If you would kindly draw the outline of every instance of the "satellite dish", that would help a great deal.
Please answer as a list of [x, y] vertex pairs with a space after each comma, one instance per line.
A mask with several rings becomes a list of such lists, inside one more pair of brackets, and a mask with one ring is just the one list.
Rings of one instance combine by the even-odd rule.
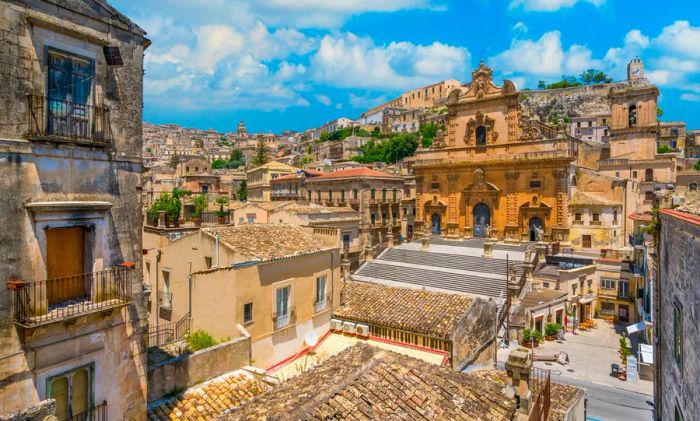
[[309, 331], [305, 336], [305, 342], [309, 347], [313, 347], [317, 345], [318, 341], [318, 337], [315, 331]]

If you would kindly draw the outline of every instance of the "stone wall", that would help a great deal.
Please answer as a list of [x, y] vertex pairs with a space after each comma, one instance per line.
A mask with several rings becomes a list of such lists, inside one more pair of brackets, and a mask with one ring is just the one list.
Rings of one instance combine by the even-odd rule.
[[171, 360], [148, 367], [148, 403], [159, 399], [172, 392], [193, 386], [250, 364], [251, 352], [251, 343], [249, 337], [242, 337], [190, 354], [186, 354]]
[[[700, 384], [697, 380], [700, 376], [700, 284], [698, 276], [700, 270], [700, 226], [663, 213], [660, 214], [661, 224], [661, 233], [659, 253], [660, 259], [657, 296], [654, 305], [657, 315], [654, 323], [658, 341], [656, 345], [654, 358], [656, 375], [655, 399], [657, 411], [662, 410], [661, 419], [673, 419], [674, 409], [677, 404], [683, 415], [683, 419], [690, 420], [700, 419]], [[681, 307], [682, 321], [682, 362], [680, 368], [674, 359], [674, 308], [677, 304]]]
[[458, 370], [468, 365], [475, 363], [486, 363], [493, 355], [493, 341], [496, 334], [496, 317], [497, 307], [495, 301], [478, 298], [473, 301], [468, 310], [457, 324], [452, 336], [453, 345], [452, 358], [452, 364], [454, 369]]
[[[0, 253], [3, 257], [0, 294], [0, 346], [3, 362], [0, 366], [0, 413], [9, 413], [36, 404], [45, 399], [50, 378], [89, 365], [94, 371], [93, 391], [96, 402], [108, 401], [109, 418], [136, 418], [145, 413], [146, 381], [143, 338], [146, 331], [147, 311], [141, 285], [141, 211], [140, 202], [142, 106], [143, 54], [148, 44], [144, 32], [102, 0], [0, 0], [0, 162]], [[69, 330], [64, 323], [54, 323], [31, 331], [22, 331], [13, 321], [11, 292], [3, 286], [12, 278], [30, 282], [47, 279], [45, 228], [57, 228], [81, 225], [88, 232], [85, 272], [94, 272], [129, 261], [136, 263], [131, 284], [132, 303], [113, 314], [103, 313], [71, 318]], [[48, 96], [46, 58], [49, 47], [94, 60], [95, 69], [90, 104], [109, 109], [108, 130], [112, 137], [112, 143], [98, 146], [82, 146], [68, 139], [28, 138], [30, 115], [27, 95]], [[103, 51], [103, 45], [119, 47], [123, 66], [108, 66]], [[35, 202], [51, 202], [50, 210], [37, 211], [26, 205]], [[51, 355], [52, 365], [43, 365], [41, 355]], [[89, 343], [90, 352], [72, 344]]]
[[548, 122], [552, 116], [556, 115], [560, 117], [567, 116], [571, 117], [604, 114], [611, 114], [611, 107], [608, 95], [611, 89], [623, 89], [650, 86], [649, 82], [644, 79], [630, 81], [623, 81], [607, 84], [589, 85], [560, 89], [538, 90], [521, 91], [520, 96], [521, 104], [525, 110], [532, 114], [536, 114], [542, 122]]
[[0, 421], [51, 421], [56, 420], [55, 416], [56, 410], [56, 401], [52, 399], [48, 399], [31, 406], [12, 413], [5, 416], [0, 416]]

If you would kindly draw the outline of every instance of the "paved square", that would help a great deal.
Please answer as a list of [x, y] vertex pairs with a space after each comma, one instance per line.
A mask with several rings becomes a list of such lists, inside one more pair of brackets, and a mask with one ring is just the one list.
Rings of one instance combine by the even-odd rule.
[[[569, 364], [563, 365], [556, 362], [550, 362], [538, 361], [534, 363], [536, 367], [552, 370], [554, 381], [557, 375], [614, 387], [630, 391], [649, 395], [653, 395], [653, 382], [640, 379], [635, 382], [622, 381], [610, 376], [611, 366], [614, 363], [621, 365], [619, 354], [619, 342], [620, 334], [624, 328], [622, 325], [613, 325], [596, 318], [597, 328], [573, 334], [570, 330], [565, 335], [565, 340], [560, 343], [556, 341], [546, 342], [542, 344], [534, 350], [535, 355], [552, 355], [562, 350], [569, 355]], [[507, 360], [509, 349], [501, 349], [498, 354], [499, 362]], [[633, 340], [632, 353], [636, 356], [637, 342]], [[511, 344], [511, 350], [517, 345]]]

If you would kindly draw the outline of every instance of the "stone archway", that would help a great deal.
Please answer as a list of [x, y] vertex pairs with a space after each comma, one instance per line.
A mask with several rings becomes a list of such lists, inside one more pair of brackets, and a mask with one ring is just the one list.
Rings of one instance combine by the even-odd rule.
[[483, 238], [488, 236], [488, 232], [491, 224], [491, 210], [485, 203], [480, 203], [475, 206], [474, 207], [472, 212], [473, 216], [474, 225], [473, 232], [473, 236], [477, 238]]
[[539, 237], [538, 232], [544, 232], [544, 226], [543, 222], [541, 218], [537, 216], [534, 216], [529, 219], [529, 241], [535, 241], [542, 240], [542, 238], [537, 238]]

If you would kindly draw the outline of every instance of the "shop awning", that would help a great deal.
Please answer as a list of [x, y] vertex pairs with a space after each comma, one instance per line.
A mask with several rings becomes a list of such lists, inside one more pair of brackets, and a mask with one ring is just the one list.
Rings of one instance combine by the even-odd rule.
[[646, 325], [644, 321], [643, 321], [627, 326], [626, 329], [628, 334], [636, 333], [636, 332], [645, 330], [646, 329]]
[[639, 351], [641, 362], [642, 363], [649, 364], [653, 364], [653, 345], [641, 344], [639, 346]]

